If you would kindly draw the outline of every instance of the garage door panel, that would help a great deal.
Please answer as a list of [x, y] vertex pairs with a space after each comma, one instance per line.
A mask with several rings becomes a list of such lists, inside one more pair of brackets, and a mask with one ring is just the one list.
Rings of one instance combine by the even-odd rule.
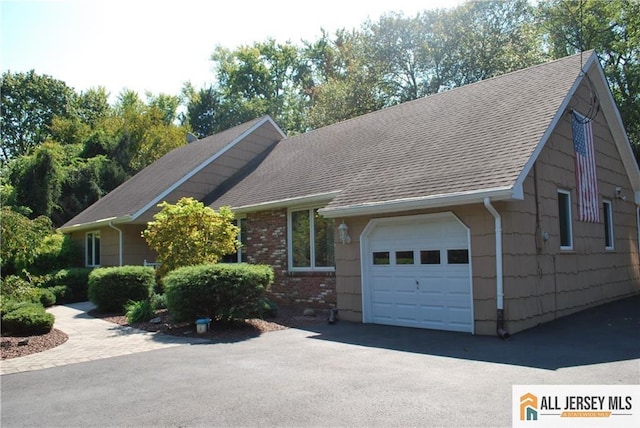
[[[371, 229], [362, 241], [366, 243], [367, 263], [366, 283], [363, 274], [363, 286], [370, 287], [365, 294], [370, 300], [368, 308], [370, 308], [369, 320], [376, 323], [471, 332], [473, 328], [471, 273], [469, 262], [469, 230], [451, 214], [418, 216], [414, 222], [406, 218], [384, 219]], [[375, 251], [378, 257], [374, 265]]]

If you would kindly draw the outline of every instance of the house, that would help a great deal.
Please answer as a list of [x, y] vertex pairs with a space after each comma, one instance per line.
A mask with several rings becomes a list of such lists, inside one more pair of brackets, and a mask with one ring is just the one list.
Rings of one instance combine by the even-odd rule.
[[139, 264], [156, 258], [139, 235], [162, 201], [176, 202], [182, 196], [193, 196], [214, 208], [230, 205], [239, 220], [243, 245], [235, 260], [272, 264], [277, 274], [271, 296], [279, 302], [321, 307], [337, 306], [342, 319], [355, 321], [506, 336], [571, 313], [640, 292], [639, 226], [640, 176], [625, 130], [595, 53], [587, 52], [429, 96], [289, 138], [266, 116], [174, 150], [95, 203], [60, 229], [85, 246], [87, 265]]

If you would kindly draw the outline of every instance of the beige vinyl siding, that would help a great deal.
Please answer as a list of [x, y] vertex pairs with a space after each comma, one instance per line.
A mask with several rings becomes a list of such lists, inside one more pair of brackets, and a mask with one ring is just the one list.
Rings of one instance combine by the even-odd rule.
[[[636, 215], [632, 189], [619, 154], [602, 113], [593, 122], [600, 210], [603, 198], [612, 202], [614, 226], [614, 250], [605, 250], [604, 223], [586, 223], [577, 220], [577, 204], [571, 118], [567, 112], [560, 122], [538, 158], [536, 164], [524, 182], [525, 200], [496, 205], [504, 219], [503, 226], [505, 312], [508, 330], [513, 333], [583, 309], [640, 292], [640, 272], [637, 237]], [[573, 245], [572, 251], [560, 251], [560, 244], [557, 193], [559, 189], [571, 190]], [[580, 111], [586, 111], [586, 87], [581, 87], [571, 105]], [[620, 186], [627, 200], [623, 201], [615, 197], [615, 186]], [[536, 229], [536, 187], [540, 227]], [[543, 240], [543, 232], [549, 233], [549, 240]]]

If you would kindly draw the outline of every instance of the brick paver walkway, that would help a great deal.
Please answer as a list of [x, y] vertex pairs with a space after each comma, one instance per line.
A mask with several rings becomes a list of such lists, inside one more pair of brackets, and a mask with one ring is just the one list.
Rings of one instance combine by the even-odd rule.
[[66, 333], [69, 337], [68, 341], [57, 347], [43, 352], [22, 357], [4, 360], [0, 363], [0, 375], [43, 369], [95, 360], [189, 344], [207, 342], [202, 339], [172, 336], [148, 332], [128, 327], [124, 327], [99, 319], [90, 316], [86, 313], [95, 307], [89, 302], [84, 302], [63, 306], [56, 306], [48, 309], [55, 317], [54, 327]]

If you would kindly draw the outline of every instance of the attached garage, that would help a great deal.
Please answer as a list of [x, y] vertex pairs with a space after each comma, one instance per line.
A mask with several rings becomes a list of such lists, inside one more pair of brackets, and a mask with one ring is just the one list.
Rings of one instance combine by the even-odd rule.
[[361, 235], [363, 315], [363, 322], [474, 333], [471, 264], [469, 229], [451, 212], [434, 214], [376, 219], [370, 221]]

